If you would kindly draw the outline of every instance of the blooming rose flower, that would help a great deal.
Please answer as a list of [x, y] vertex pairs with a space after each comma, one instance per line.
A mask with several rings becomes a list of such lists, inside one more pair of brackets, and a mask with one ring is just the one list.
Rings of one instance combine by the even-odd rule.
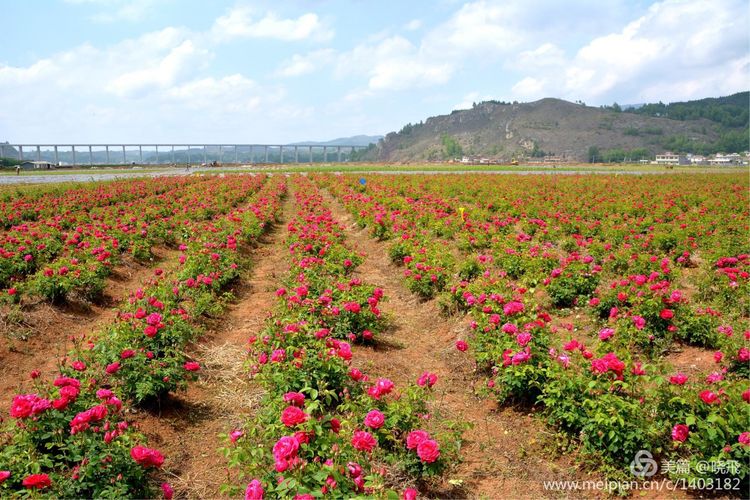
[[157, 450], [138, 445], [132, 448], [130, 454], [133, 459], [140, 465], [144, 467], [151, 467], [160, 468], [164, 461], [164, 456]]
[[637, 315], [632, 317], [632, 319], [633, 323], [636, 328], [636, 329], [640, 330], [644, 328], [646, 324], [646, 320], [642, 317]]
[[174, 491], [170, 484], [165, 482], [161, 484], [161, 488], [165, 499], [170, 500], [172, 499], [174, 495]]
[[417, 449], [417, 454], [422, 461], [426, 463], [432, 463], [438, 459], [440, 455], [439, 444], [435, 441], [431, 439], [426, 439], [418, 444]]
[[718, 401], [719, 399], [718, 395], [715, 393], [709, 390], [704, 390], [699, 395], [703, 402], [707, 404], [712, 404]]
[[294, 437], [288, 436], [281, 437], [273, 447], [273, 453], [274, 457], [278, 462], [280, 459], [287, 460], [296, 456], [299, 448], [299, 442]]
[[288, 427], [293, 427], [299, 424], [303, 423], [309, 419], [309, 415], [296, 406], [289, 406], [282, 411], [281, 418], [282, 423]]
[[424, 372], [417, 381], [417, 385], [424, 387], [424, 386], [431, 387], [437, 382], [437, 375], [433, 373], [428, 372]]
[[599, 331], [599, 332], [598, 336], [600, 340], [605, 341], [612, 337], [614, 335], [615, 331], [614, 329], [610, 328], [604, 328]]
[[689, 429], [687, 425], [683, 424], [676, 424], [673, 428], [671, 434], [674, 441], [684, 442], [688, 437], [689, 433]]
[[406, 439], [407, 448], [411, 450], [416, 449], [420, 443], [426, 440], [430, 440], [430, 434], [423, 430], [414, 430], [407, 435], [407, 441]]
[[11, 474], [10, 471], [0, 471], [0, 484], [1, 484], [10, 477]]
[[378, 410], [371, 410], [366, 416], [364, 420], [364, 424], [368, 427], [373, 429], [377, 429], [381, 428], [384, 424], [385, 418], [384, 414]]
[[740, 434], [738, 438], [738, 442], [744, 446], [750, 446], [750, 432], [744, 432]]
[[305, 395], [299, 392], [287, 392], [283, 397], [284, 401], [295, 406], [302, 407], [305, 401]]
[[200, 365], [198, 362], [192, 361], [188, 361], [190, 362], [185, 362], [184, 366], [185, 370], [190, 371], [199, 371], [200, 369]]
[[463, 340], [457, 340], [455, 344], [456, 348], [460, 351], [463, 352], [467, 351], [468, 347], [468, 344]]
[[261, 482], [257, 479], [253, 479], [247, 486], [245, 492], [244, 500], [262, 500], [264, 495], [264, 491]]
[[666, 308], [661, 310], [660, 314], [660, 318], [664, 319], [665, 320], [669, 320], [673, 318], [674, 314], [673, 310], [667, 309]]
[[510, 301], [503, 306], [503, 311], [506, 316], [509, 316], [520, 313], [524, 311], [524, 304], [519, 301]]
[[746, 362], [750, 361], [750, 350], [746, 347], [741, 347], [738, 352], [737, 359], [741, 362]]
[[669, 379], [670, 383], [674, 385], [683, 385], [688, 380], [688, 376], [682, 373], [679, 372], [674, 375], [672, 375]]
[[403, 500], [416, 500], [418, 496], [418, 491], [415, 489], [411, 488], [407, 488], [403, 493], [403, 497], [402, 495]]
[[230, 431], [229, 435], [230, 441], [235, 444], [237, 440], [244, 435], [244, 431], [237, 429]]
[[376, 438], [366, 431], [355, 431], [352, 438], [351, 443], [354, 448], [361, 451], [370, 452], [377, 444]]
[[25, 488], [30, 489], [43, 489], [51, 486], [51, 481], [50, 477], [46, 474], [42, 473], [43, 474], [33, 474], [28, 476], [23, 479], [22, 484]]

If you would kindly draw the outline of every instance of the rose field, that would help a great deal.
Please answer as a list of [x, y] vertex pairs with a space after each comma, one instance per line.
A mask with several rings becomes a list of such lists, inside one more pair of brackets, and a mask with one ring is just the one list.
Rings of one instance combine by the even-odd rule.
[[[646, 481], [674, 485], [670, 491], [646, 491], [649, 497], [679, 496], [744, 497], [750, 490], [750, 203], [746, 173], [648, 175], [310, 174], [219, 174], [0, 188], [0, 498], [482, 498], [640, 495]], [[583, 493], [558, 484], [596, 481], [609, 486]]]

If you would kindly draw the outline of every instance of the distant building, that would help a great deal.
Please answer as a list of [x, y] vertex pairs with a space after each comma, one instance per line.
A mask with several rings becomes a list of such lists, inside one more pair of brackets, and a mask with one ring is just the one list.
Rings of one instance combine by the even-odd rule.
[[724, 154], [718, 153], [714, 157], [709, 159], [708, 162], [711, 165], [722, 166], [726, 166], [734, 164], [742, 164], [742, 156], [736, 153], [728, 154]]
[[655, 163], [659, 165], [689, 165], [690, 163], [685, 155], [681, 155], [669, 152], [666, 152], [660, 155], [656, 155], [655, 159]]
[[704, 165], [708, 164], [708, 161], [706, 157], [701, 155], [690, 155], [689, 158], [690, 163], [694, 165]]
[[54, 169], [57, 167], [54, 163], [46, 161], [25, 161], [20, 164], [21, 169], [28, 170], [38, 169], [39, 170], [45, 170]]

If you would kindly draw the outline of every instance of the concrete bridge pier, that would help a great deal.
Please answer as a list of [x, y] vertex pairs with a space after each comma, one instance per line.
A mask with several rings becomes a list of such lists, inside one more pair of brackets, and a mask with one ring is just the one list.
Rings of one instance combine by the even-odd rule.
[[294, 149], [295, 163], [299, 163], [299, 151], [298, 146], [294, 146]]
[[204, 145], [203, 148], [203, 163], [208, 164], [207, 157], [207, 146]]
[[110, 156], [109, 147], [108, 144], [105, 148], [106, 152], [106, 162], [108, 165], [111, 164], [110, 160]]
[[158, 145], [155, 145], [156, 151], [156, 163], [158, 166], [159, 162], [159, 152]]
[[122, 147], [123, 165], [127, 164], [126, 152], [126, 148], [124, 144]]
[[54, 156], [55, 164], [58, 165], [59, 165], [58, 147], [56, 144], [54, 147]]
[[328, 160], [327, 153], [327, 146], [324, 146], [323, 149], [323, 160], [326, 164]]
[[284, 148], [282, 144], [280, 147], [279, 145], [280, 153], [280, 163], [282, 164], [284, 163], [283, 158], [284, 151], [283, 150]]
[[175, 164], [175, 158], [174, 149], [174, 145], [172, 145], [171, 148], [171, 163], [174, 164]]
[[71, 145], [72, 155], [72, 165], [75, 166], [76, 164], [76, 156], [75, 145]]
[[88, 146], [89, 158], [89, 166], [92, 166], [93, 164], [93, 159], [92, 146], [90, 145]]
[[19, 161], [24, 161], [23, 150], [23, 146], [19, 146]]
[[313, 163], [313, 157], [312, 146], [308, 146], [309, 159], [309, 163]]
[[341, 160], [341, 146], [338, 146], [337, 149], [337, 160], [340, 164]]
[[266, 145], [264, 146], [265, 156], [264, 163], [268, 163], [269, 159], [268, 145]]
[[40, 147], [38, 144], [36, 147], [36, 153], [37, 161], [41, 161], [41, 154]]
[[143, 154], [142, 147], [143, 146], [139, 145], [139, 164], [142, 165], [143, 163]]

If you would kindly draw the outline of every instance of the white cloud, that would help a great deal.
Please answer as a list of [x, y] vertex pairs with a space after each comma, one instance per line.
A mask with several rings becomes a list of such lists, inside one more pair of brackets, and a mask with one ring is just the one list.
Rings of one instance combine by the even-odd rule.
[[619, 96], [627, 95], [636, 100], [678, 100], [732, 93], [746, 88], [748, 79], [747, 32], [748, 17], [746, 9], [739, 0], [697, 0], [690, 2], [666, 0], [651, 6], [644, 15], [627, 24], [618, 31], [594, 38], [578, 50], [572, 58], [566, 58], [558, 47], [548, 44], [520, 54], [517, 67], [534, 68], [511, 88], [515, 98], [524, 98], [550, 96], [591, 100], [601, 103], [611, 102]]
[[482, 96], [481, 97], [479, 92], [474, 91], [467, 94], [463, 97], [462, 101], [457, 104], [453, 106], [452, 110], [462, 110], [471, 109], [475, 103], [483, 101], [489, 99], [488, 97]]
[[287, 19], [279, 18], [275, 13], [269, 12], [259, 19], [255, 18], [253, 9], [243, 6], [233, 8], [225, 15], [218, 18], [212, 28], [212, 32], [218, 37], [223, 39], [240, 38], [267, 38], [285, 41], [296, 41], [310, 39], [317, 41], [323, 41], [330, 40], [333, 36], [333, 31], [326, 26], [315, 13], [306, 13], [294, 19]]
[[418, 30], [423, 27], [423, 22], [419, 19], [414, 19], [404, 25], [404, 29], [408, 31], [414, 31]]
[[559, 47], [552, 43], [546, 42], [535, 49], [523, 51], [511, 63], [512, 66], [518, 68], [539, 67], [544, 66], [548, 67], [553, 66], [559, 66], [565, 63], [565, 52]]
[[543, 80], [531, 77], [526, 77], [514, 85], [511, 90], [514, 96], [518, 97], [525, 100], [536, 100], [545, 97], [545, 81]]
[[105, 88], [118, 96], [134, 95], [152, 88], [167, 88], [175, 84], [181, 76], [190, 73], [191, 69], [202, 64], [211, 55], [207, 50], [197, 48], [191, 40], [186, 40], [172, 48], [162, 57], [150, 63], [146, 62], [141, 68], [118, 75]]
[[424, 87], [448, 82], [456, 67], [450, 62], [437, 61], [425, 56], [415, 45], [405, 38], [397, 35], [383, 39], [373, 44], [361, 44], [339, 58], [337, 70], [339, 75], [354, 73], [364, 74], [367, 78], [367, 86], [370, 91], [394, 91], [417, 87]]
[[85, 44], [25, 66], [0, 65], [0, 132], [10, 140], [17, 138], [31, 138], [35, 141], [96, 141], [127, 140], [131, 141], [184, 140], [185, 133], [217, 141], [239, 136], [237, 132], [247, 127], [247, 120], [251, 113], [263, 113], [271, 121], [293, 113], [284, 100], [286, 94], [283, 87], [263, 85], [241, 74], [222, 76], [200, 76], [213, 55], [211, 50], [203, 45], [202, 35], [171, 27], [105, 47], [97, 47]]
[[334, 61], [336, 52], [332, 49], [321, 49], [304, 55], [296, 54], [292, 56], [289, 60], [283, 61], [276, 73], [278, 76], [287, 77], [296, 77], [311, 73], [321, 68], [321, 66], [328, 64]]

